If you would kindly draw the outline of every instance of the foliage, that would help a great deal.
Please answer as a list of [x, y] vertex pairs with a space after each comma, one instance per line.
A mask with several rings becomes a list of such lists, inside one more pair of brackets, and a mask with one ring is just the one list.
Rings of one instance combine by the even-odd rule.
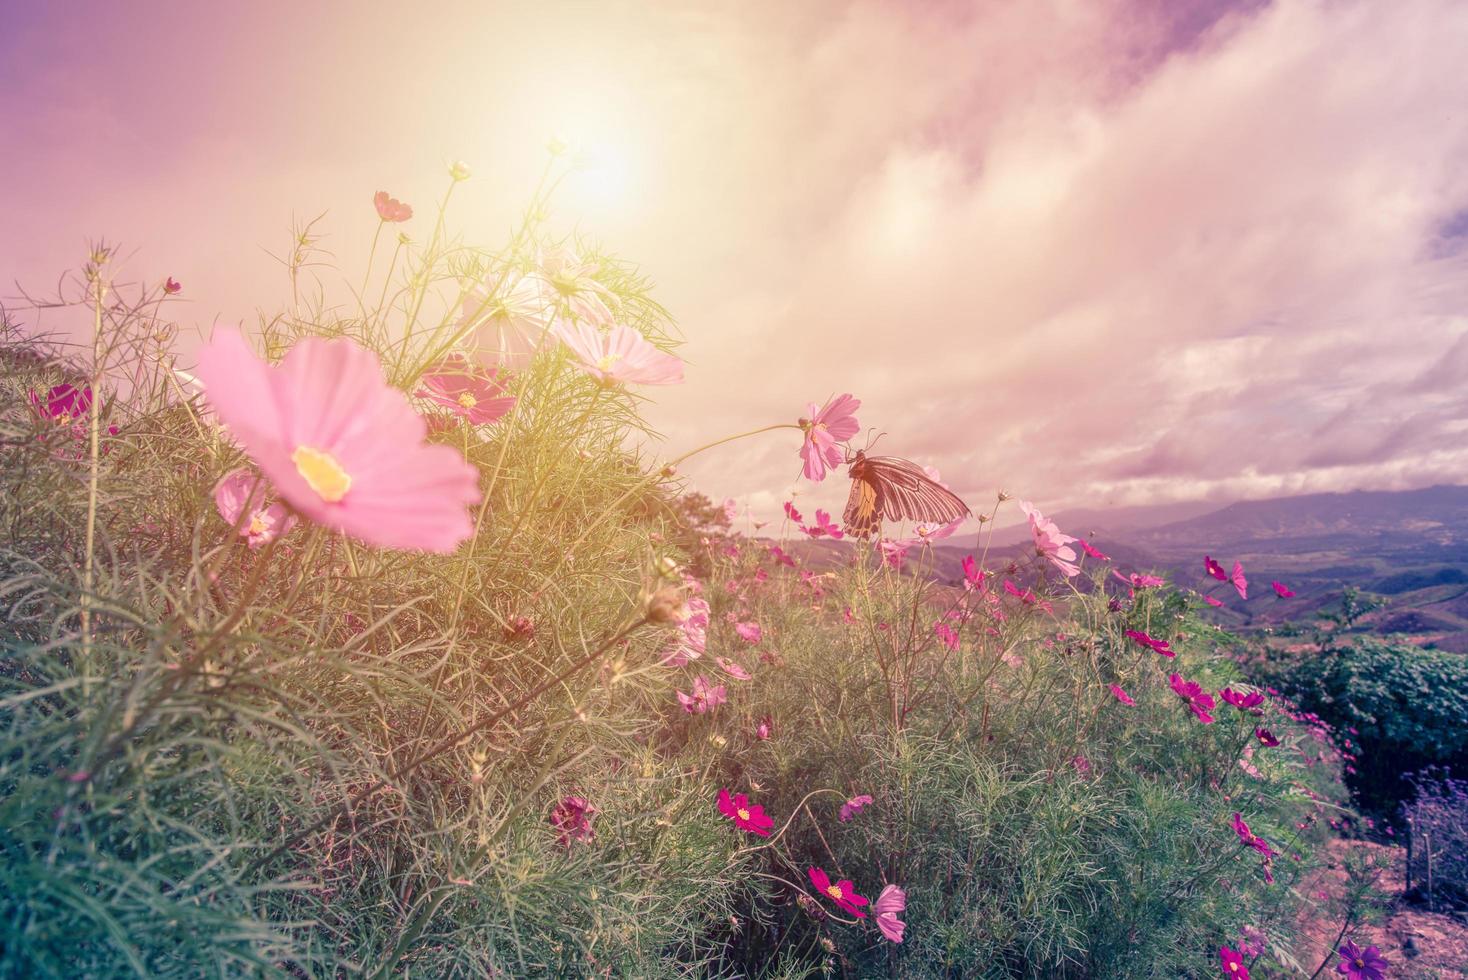
[[1369, 637], [1336, 636], [1321, 646], [1289, 654], [1274, 651], [1251, 662], [1250, 671], [1258, 682], [1276, 687], [1306, 710], [1321, 717], [1335, 728], [1354, 736], [1360, 751], [1346, 780], [1364, 809], [1391, 814], [1412, 789], [1404, 777], [1431, 766], [1468, 766], [1468, 660], [1459, 655]]
[[[956, 589], [931, 582], [920, 545], [905, 572], [854, 546], [832, 568], [801, 568], [768, 542], [729, 533], [728, 517], [703, 498], [680, 498], [676, 468], [649, 461], [635, 393], [599, 384], [551, 348], [513, 378], [514, 412], [490, 426], [451, 425], [437, 436], [478, 466], [485, 500], [472, 541], [451, 556], [379, 551], [304, 524], [257, 551], [216, 514], [210, 491], [242, 458], [176, 370], [168, 303], [160, 290], [119, 283], [106, 248], [31, 314], [80, 313], [97, 328], [91, 350], [70, 350], [7, 334], [0, 392], [0, 903], [0, 976], [869, 976], [1192, 976], [1210, 971], [1218, 946], [1249, 926], [1268, 934], [1272, 959], [1289, 964], [1294, 893], [1332, 803], [1338, 760], [1324, 735], [1267, 701], [1260, 717], [1224, 705], [1206, 726], [1171, 691], [1170, 670], [1213, 689], [1239, 681], [1226, 638], [1194, 618], [1186, 595], [1163, 588], [1114, 589], [1101, 565], [1084, 591], [1066, 587], [1042, 561], [1012, 567]], [[405, 391], [459, 332], [459, 304], [476, 288], [496, 289], [558, 247], [576, 251], [616, 316], [670, 350], [672, 326], [633, 269], [585, 241], [556, 242], [543, 230], [544, 189], [507, 247], [491, 254], [451, 240], [441, 214], [428, 243], [398, 242], [374, 305], [368, 287], [331, 306], [316, 230], [299, 228], [283, 261], [291, 282], [289, 311], [261, 323], [262, 348], [274, 357], [305, 335], [350, 336], [374, 351]], [[869, 897], [889, 882], [908, 889], [907, 939], [900, 947], [837, 917], [805, 877], [811, 864], [851, 879]], [[671, 564], [711, 603], [702, 658], [669, 660], [680, 627], [666, 622]], [[30, 394], [85, 380], [100, 394], [80, 432], [36, 413]], [[769, 840], [734, 829], [713, 804], [723, 787], [749, 794], [777, 819]], [[727, 704], [686, 712], [675, 696], [698, 678], [729, 688]], [[568, 834], [556, 815], [572, 796], [586, 802], [584, 833]], [[1230, 824], [1235, 811], [1280, 854], [1268, 862]], [[1126, 638], [1129, 628], [1169, 640], [1175, 662]], [[840, 802], [861, 792], [874, 803], [842, 822]], [[1281, 737], [1279, 748], [1256, 748], [1260, 723]]]

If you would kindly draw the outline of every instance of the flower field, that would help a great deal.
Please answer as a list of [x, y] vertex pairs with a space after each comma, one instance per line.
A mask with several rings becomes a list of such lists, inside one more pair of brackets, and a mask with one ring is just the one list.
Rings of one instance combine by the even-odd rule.
[[[788, 392], [790, 413], [748, 433], [708, 432], [704, 446], [666, 447], [643, 421], [644, 402], [684, 378], [676, 326], [633, 266], [590, 241], [552, 236], [544, 220], [556, 179], [545, 180], [507, 243], [479, 249], [449, 233], [454, 189], [472, 174], [455, 164], [436, 212], [377, 193], [378, 232], [367, 269], [330, 269], [315, 228], [302, 226], [285, 261], [282, 308], [249, 328], [220, 325], [197, 351], [179, 342], [174, 310], [188, 282], [129, 279], [116, 248], [102, 245], [47, 298], [6, 315], [0, 392], [0, 850], [1, 975], [19, 977], [1254, 977], [1386, 975], [1389, 965], [1345, 925], [1325, 962], [1299, 960], [1301, 890], [1345, 808], [1350, 740], [1241, 672], [1232, 638], [1199, 615], [1258, 589], [1239, 562], [1198, 555], [1198, 579], [1179, 583], [1108, 558], [1109, 543], [1065, 531], [1016, 493], [962, 502], [921, 462], [865, 454], [861, 393]], [[846, 514], [784, 506], [785, 521], [757, 527], [735, 499], [715, 504], [680, 476], [683, 461], [754, 439], [788, 452], [791, 479], [853, 481]], [[991, 554], [987, 535], [999, 516], [1024, 518], [1032, 542], [1021, 559]], [[82, 345], [37, 336], [27, 322], [38, 309], [86, 324]], [[933, 542], [967, 546], [962, 580], [933, 574]]]

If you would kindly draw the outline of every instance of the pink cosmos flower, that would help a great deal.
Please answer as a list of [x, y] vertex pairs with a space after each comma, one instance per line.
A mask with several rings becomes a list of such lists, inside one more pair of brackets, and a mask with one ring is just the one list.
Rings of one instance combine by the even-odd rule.
[[794, 523], [798, 525], [802, 524], [803, 518], [799, 511], [794, 506], [793, 501], [786, 501], [783, 505], [783, 510], [787, 517]]
[[1241, 710], [1257, 713], [1254, 709], [1265, 701], [1264, 696], [1261, 692], [1238, 692], [1226, 687], [1219, 691], [1219, 696], [1226, 702]]
[[1166, 580], [1158, 576], [1140, 573], [1133, 573], [1125, 575], [1118, 571], [1113, 571], [1113, 575], [1119, 580], [1128, 584], [1132, 590], [1162, 586]]
[[785, 565], [789, 567], [795, 567], [796, 563], [794, 558], [777, 545], [771, 545], [768, 550], [772, 558], [779, 564]]
[[1147, 632], [1133, 630], [1126, 630], [1125, 635], [1139, 644], [1150, 649], [1167, 658], [1176, 658], [1176, 651], [1171, 649], [1168, 641], [1151, 637]]
[[844, 538], [844, 532], [839, 525], [833, 522], [828, 512], [818, 508], [815, 512], [815, 524], [804, 529], [806, 534], [813, 538], [828, 536], [836, 540]]
[[605, 301], [612, 293], [594, 278], [601, 264], [593, 260], [583, 260], [570, 248], [556, 247], [542, 251], [538, 258], [539, 271], [552, 290], [552, 294], [576, 320], [587, 324], [602, 326], [610, 325], [613, 319], [612, 314]]
[[554, 316], [554, 305], [549, 284], [537, 274], [506, 273], [501, 281], [495, 284], [493, 295], [483, 286], [470, 290], [462, 302], [457, 328], [459, 335], [467, 335], [466, 345], [480, 362], [489, 367], [519, 370], [529, 366], [535, 354], [547, 344], [546, 332]]
[[975, 558], [971, 555], [966, 555], [962, 561], [962, 568], [965, 576], [964, 587], [966, 591], [984, 591], [986, 573], [978, 568]]
[[164, 292], [168, 295], [174, 295], [180, 292], [182, 287], [181, 284], [170, 276], [166, 280], [164, 286]]
[[450, 447], [424, 444], [426, 424], [401, 392], [386, 384], [375, 356], [348, 340], [309, 338], [298, 343], [277, 366], [258, 360], [239, 332], [221, 329], [199, 355], [198, 374], [214, 409], [284, 499], [301, 515], [377, 546], [449, 553], [473, 532], [466, 506], [479, 501], [478, 472]]
[[[663, 662], [672, 666], [681, 666], [702, 656], [706, 649], [706, 632], [709, 624], [710, 608], [706, 599], [697, 594], [690, 594], [684, 601], [686, 615], [679, 627], [679, 632]], [[685, 579], [685, 582], [697, 582], [692, 579]]]
[[1208, 595], [1202, 597], [1207, 604], [1213, 607], [1220, 608], [1225, 605], [1222, 601]]
[[736, 633], [747, 642], [753, 644], [758, 644], [762, 639], [762, 630], [759, 624], [753, 621], [747, 622], [734, 622], [734, 628]]
[[1381, 956], [1379, 948], [1375, 946], [1369, 946], [1364, 950], [1352, 941], [1345, 941], [1337, 950], [1341, 960], [1337, 967], [1337, 972], [1343, 974], [1349, 980], [1384, 980], [1387, 968], [1392, 964]]
[[903, 567], [907, 553], [911, 546], [911, 542], [894, 540], [883, 537], [878, 543], [878, 549], [881, 553], [882, 565], [898, 570]]
[[1078, 542], [1085, 554], [1097, 560], [1108, 561], [1110, 560], [1109, 556], [1105, 554], [1083, 539], [1079, 539]]
[[514, 405], [516, 397], [505, 394], [505, 388], [497, 379], [497, 369], [477, 369], [461, 354], [454, 353], [446, 356], [424, 374], [418, 394], [450, 410], [473, 425], [488, 424], [504, 416]]
[[752, 675], [740, 664], [727, 658], [721, 657], [716, 657], [715, 660], [719, 667], [732, 677], [738, 680], [745, 681], [752, 679]]
[[1205, 555], [1205, 570], [1207, 574], [1220, 581], [1228, 581], [1228, 576], [1221, 565], [1210, 556]]
[[552, 826], [556, 828], [560, 844], [569, 848], [573, 841], [591, 841], [595, 835], [590, 820], [600, 811], [583, 797], [572, 795], [568, 795], [562, 799], [552, 811], [548, 819]]
[[945, 623], [940, 621], [934, 624], [933, 630], [935, 634], [948, 650], [955, 651], [959, 648], [959, 636], [952, 628]]
[[757, 725], [755, 731], [756, 737], [760, 740], [768, 740], [772, 737], [773, 720], [768, 716], [764, 716]]
[[906, 894], [902, 888], [893, 883], [885, 886], [872, 906], [878, 927], [885, 938], [896, 944], [902, 943], [905, 929], [905, 922], [898, 918], [905, 910], [906, 902]]
[[953, 535], [967, 518], [961, 518], [946, 524], [941, 524], [921, 522], [914, 525], [912, 538], [908, 539], [908, 544], [919, 544], [925, 546], [935, 541], [944, 539]]
[[1243, 980], [1250, 980], [1250, 974], [1242, 954], [1224, 945], [1219, 951], [1219, 957], [1224, 976], [1232, 979]]
[[628, 383], [664, 385], [683, 383], [683, 362], [675, 356], [662, 351], [648, 341], [634, 328], [619, 323], [606, 332], [590, 324], [579, 321], [571, 324], [562, 323], [553, 328], [553, 333], [577, 356], [583, 369], [605, 385]]
[[808, 403], [808, 417], [799, 419], [799, 424], [805, 436], [799, 454], [804, 462], [803, 473], [806, 478], [817, 482], [824, 479], [828, 471], [842, 464], [845, 457], [838, 444], [847, 441], [858, 433], [860, 426], [854, 414], [862, 402], [848, 394], [842, 394], [834, 398], [818, 409], [815, 403]]
[[1126, 705], [1135, 705], [1135, 701], [1131, 698], [1123, 688], [1115, 684], [1108, 685], [1111, 692], [1118, 701]]
[[873, 803], [873, 797], [866, 794], [860, 794], [847, 800], [842, 804], [838, 816], [840, 822], [848, 822], [867, 805]]
[[1233, 584], [1241, 599], [1247, 600], [1247, 582], [1241, 562], [1236, 561], [1229, 576], [1229, 581]]
[[374, 197], [374, 205], [382, 221], [394, 223], [406, 221], [412, 217], [413, 212], [410, 206], [393, 198], [385, 191], [378, 191]]
[[249, 548], [253, 550], [289, 532], [297, 521], [280, 503], [266, 504], [266, 488], [264, 479], [251, 473], [247, 469], [239, 468], [224, 476], [215, 487], [214, 496], [217, 511], [222, 519], [232, 527], [238, 528], [239, 536], [246, 538]]
[[1036, 553], [1048, 560], [1066, 575], [1072, 577], [1079, 574], [1079, 568], [1075, 563], [1077, 557], [1075, 551], [1068, 546], [1079, 539], [1060, 532], [1054, 522], [1048, 519], [1028, 502], [1020, 499], [1019, 506], [1028, 518]]
[[717, 804], [719, 811], [739, 828], [763, 837], [769, 837], [774, 824], [773, 819], [766, 815], [761, 805], [751, 804], [745, 794], [736, 794], [731, 797], [727, 789], [721, 789]]
[[812, 865], [808, 870], [809, 879], [817, 891], [834, 902], [845, 911], [859, 918], [865, 918], [866, 914], [860, 911], [860, 906], [869, 905], [868, 899], [856, 893], [852, 882], [845, 879], [832, 883], [825, 871]]
[[1278, 747], [1281, 743], [1268, 728], [1256, 728], [1256, 738], [1261, 745], [1265, 747]]
[[1271, 585], [1279, 598], [1283, 599], [1295, 597], [1296, 593], [1281, 582], [1272, 580]]
[[1179, 674], [1174, 673], [1169, 676], [1170, 686], [1180, 698], [1184, 700], [1199, 720], [1206, 724], [1210, 724], [1215, 720], [1208, 712], [1215, 707], [1216, 702], [1212, 696], [1207, 694], [1197, 682], [1183, 680]]
[[701, 676], [694, 679], [692, 695], [679, 691], [674, 691], [685, 713], [703, 714], [727, 701], [727, 694], [724, 685], [712, 686]]

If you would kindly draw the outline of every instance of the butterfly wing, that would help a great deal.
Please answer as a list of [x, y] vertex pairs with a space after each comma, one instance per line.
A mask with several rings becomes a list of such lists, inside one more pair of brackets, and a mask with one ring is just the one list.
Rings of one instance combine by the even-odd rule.
[[846, 533], [850, 536], [858, 538], [870, 537], [880, 532], [882, 517], [882, 494], [878, 485], [869, 475], [869, 471], [861, 461], [851, 467], [852, 484], [843, 516]]
[[925, 523], [946, 524], [970, 515], [970, 510], [958, 496], [929, 477], [915, 464], [910, 461], [894, 457], [866, 457], [862, 474], [876, 486], [883, 516], [895, 520], [907, 520]]

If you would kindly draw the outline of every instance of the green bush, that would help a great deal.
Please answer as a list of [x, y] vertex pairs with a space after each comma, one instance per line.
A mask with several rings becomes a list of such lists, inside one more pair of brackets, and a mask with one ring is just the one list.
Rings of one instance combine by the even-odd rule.
[[1406, 777], [1429, 766], [1468, 767], [1468, 657], [1367, 637], [1338, 637], [1315, 649], [1287, 655], [1274, 652], [1251, 663], [1257, 682], [1275, 686], [1300, 706], [1356, 740], [1359, 757], [1354, 758], [1346, 779], [1364, 809], [1390, 815], [1413, 791]]

